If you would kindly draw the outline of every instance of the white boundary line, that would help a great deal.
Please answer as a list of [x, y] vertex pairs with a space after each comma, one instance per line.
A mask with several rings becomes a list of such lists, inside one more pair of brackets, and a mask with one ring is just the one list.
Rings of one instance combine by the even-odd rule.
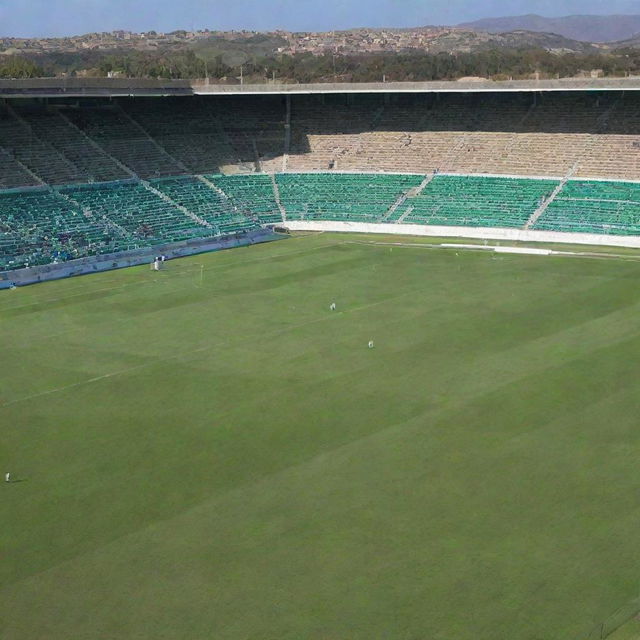
[[455, 250], [505, 254], [522, 255], [530, 255], [558, 257], [569, 257], [591, 259], [606, 259], [635, 262], [640, 262], [640, 255], [623, 254], [591, 252], [544, 250], [532, 248], [528, 250], [524, 247], [512, 247], [501, 245], [470, 244], [409, 242], [380, 242], [372, 240], [351, 240], [344, 243], [364, 246], [375, 246], [397, 248], [415, 248], [437, 250]]
[[342, 221], [325, 221], [291, 220], [284, 225], [292, 231], [323, 231], [349, 233], [362, 233], [375, 235], [450, 238], [459, 238], [519, 242], [533, 242], [551, 244], [566, 244], [640, 248], [640, 236], [627, 236], [529, 230], [513, 228], [473, 227], [411, 224], [373, 223]]

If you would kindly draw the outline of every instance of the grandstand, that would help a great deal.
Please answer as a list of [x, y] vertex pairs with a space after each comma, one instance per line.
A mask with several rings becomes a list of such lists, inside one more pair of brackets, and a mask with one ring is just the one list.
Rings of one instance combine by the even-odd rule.
[[[30, 128], [32, 135], [42, 141], [46, 141], [50, 145], [64, 158], [75, 167], [79, 182], [105, 182], [129, 178], [129, 173], [95, 143], [69, 122], [60, 112], [53, 110], [42, 111], [24, 108], [14, 110], [23, 124]], [[66, 181], [56, 179], [55, 184]]]
[[[638, 235], [638, 208], [635, 181], [640, 181], [640, 97], [636, 92], [577, 91], [548, 93], [442, 93], [335, 95], [198, 96], [157, 98], [5, 100], [0, 110], [0, 217], [4, 269], [197, 238], [223, 237], [289, 221], [378, 223], [452, 228], [514, 229], [529, 233], [554, 232], [628, 237]], [[23, 225], [15, 223], [21, 201], [26, 206]], [[90, 227], [69, 226], [71, 212]], [[62, 205], [63, 216], [52, 204]]]

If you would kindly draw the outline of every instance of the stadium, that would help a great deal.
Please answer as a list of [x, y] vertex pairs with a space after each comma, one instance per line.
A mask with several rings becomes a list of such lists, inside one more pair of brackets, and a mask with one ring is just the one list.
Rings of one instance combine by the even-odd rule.
[[363, 86], [227, 87], [80, 80], [0, 81], [0, 317], [4, 342], [0, 394], [3, 472], [12, 473], [2, 498], [0, 626], [3, 638], [430, 639], [635, 639], [640, 609], [637, 546], [640, 506], [637, 360], [640, 355], [640, 84], [637, 80], [386, 84]]

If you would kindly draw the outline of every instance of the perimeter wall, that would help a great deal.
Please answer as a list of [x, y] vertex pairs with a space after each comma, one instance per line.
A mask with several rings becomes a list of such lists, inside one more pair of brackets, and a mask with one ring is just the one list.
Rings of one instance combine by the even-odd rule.
[[0, 289], [5, 289], [52, 280], [151, 263], [155, 256], [163, 255], [170, 259], [271, 241], [284, 238], [285, 235], [277, 234], [267, 228], [252, 233], [182, 242], [123, 252], [89, 257], [55, 264], [51, 264], [9, 271], [0, 272]]
[[614, 236], [580, 233], [567, 233], [514, 229], [432, 226], [405, 224], [384, 224], [330, 221], [287, 221], [281, 225], [291, 231], [310, 231], [349, 232], [394, 235], [407, 235], [437, 237], [443, 237], [513, 241], [555, 243], [623, 247], [640, 248], [640, 236]]

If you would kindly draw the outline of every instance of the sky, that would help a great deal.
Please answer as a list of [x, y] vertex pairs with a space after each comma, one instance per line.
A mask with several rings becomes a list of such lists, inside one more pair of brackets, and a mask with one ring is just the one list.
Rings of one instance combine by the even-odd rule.
[[179, 29], [202, 29], [221, 30], [242, 29], [263, 31], [281, 29], [292, 31], [320, 31], [358, 27], [404, 27], [440, 24], [454, 24], [481, 18], [535, 13], [550, 17], [574, 14], [640, 14], [640, 0], [503, 0], [0, 0], [0, 36], [27, 37], [61, 36], [119, 29], [134, 31], [154, 30], [164, 32]]

